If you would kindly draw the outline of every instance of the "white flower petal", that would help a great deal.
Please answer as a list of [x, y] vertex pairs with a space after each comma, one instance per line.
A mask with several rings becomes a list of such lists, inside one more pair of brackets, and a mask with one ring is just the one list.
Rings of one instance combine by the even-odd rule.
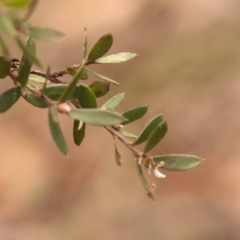
[[159, 168], [154, 168], [154, 173], [157, 178], [164, 178], [167, 176], [163, 174], [157, 169]]

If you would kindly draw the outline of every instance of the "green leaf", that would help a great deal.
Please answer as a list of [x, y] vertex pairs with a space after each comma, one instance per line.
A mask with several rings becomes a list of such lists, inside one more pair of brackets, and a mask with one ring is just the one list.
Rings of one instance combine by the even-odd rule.
[[140, 144], [147, 140], [148, 140], [148, 139], [150, 135], [156, 127], [160, 124], [164, 122], [164, 120], [163, 115], [160, 114], [149, 121], [137, 139], [134, 143], [136, 145]]
[[6, 75], [7, 77], [9, 73], [11, 68], [11, 62], [7, 61], [4, 57], [0, 57], [0, 78], [2, 79], [6, 77]]
[[144, 116], [148, 109], [148, 106], [143, 106], [135, 108], [129, 110], [122, 114], [124, 117], [128, 119], [127, 121], [122, 123], [123, 125], [128, 124], [132, 122], [137, 120], [143, 116]]
[[125, 118], [118, 114], [111, 111], [104, 110], [98, 109], [73, 109], [69, 114], [71, 117], [77, 120], [82, 121], [88, 124], [99, 126], [110, 126], [121, 123], [122, 122], [126, 120]]
[[137, 54], [128, 52], [125, 52], [121, 53], [115, 54], [100, 58], [96, 60], [95, 59], [95, 63], [104, 64], [115, 63], [119, 63], [128, 61], [136, 57], [137, 56], [139, 55]]
[[102, 107], [104, 109], [114, 110], [122, 101], [124, 98], [125, 93], [122, 93], [118, 94], [113, 97], [106, 102]]
[[108, 82], [116, 85], [119, 86], [119, 83], [114, 80], [99, 74], [90, 70], [86, 68], [85, 68], [87, 71], [96, 76]]
[[77, 70], [72, 67], [68, 67], [67, 70], [66, 70], [69, 75], [74, 76], [75, 75]]
[[17, 34], [16, 30], [15, 29], [14, 25], [10, 18], [4, 14], [0, 12], [0, 29], [1, 29], [9, 34], [13, 36], [16, 36]]
[[47, 108], [48, 106], [45, 101], [41, 98], [31, 93], [26, 93], [28, 94], [23, 97], [27, 102], [28, 102], [34, 106], [40, 108]]
[[201, 163], [202, 163], [203, 159], [201, 159], [195, 156], [191, 155], [180, 155], [172, 154], [170, 155], [154, 156], [153, 159], [156, 163], [164, 162], [164, 164], [161, 168], [172, 171], [184, 171], [189, 170], [196, 167]]
[[89, 77], [89, 71], [88, 73], [87, 69], [84, 68], [80, 77], [81, 80], [87, 80]]
[[42, 66], [40, 62], [36, 57], [35, 55], [34, 55], [25, 48], [25, 44], [24, 43], [20, 37], [20, 36], [17, 35], [15, 38], [17, 42], [17, 43], [22, 50], [23, 50], [25, 55], [31, 60], [39, 67], [42, 68]]
[[[20, 82], [23, 87], [27, 84], [33, 62], [32, 59], [30, 59], [26, 53], [24, 53], [20, 63], [19, 72]], [[31, 56], [34, 56], [35, 58], [36, 52], [36, 48], [35, 43], [31, 37], [29, 37], [27, 41], [26, 46], [25, 48], [27, 52], [31, 54]]]
[[121, 129], [118, 130], [118, 131], [122, 136], [134, 139], [138, 138], [137, 137], [137, 136], [133, 134], [128, 132]]
[[30, 32], [30, 36], [39, 40], [48, 41], [58, 41], [65, 37], [65, 36], [66, 35], [61, 32], [53, 29], [41, 27], [33, 26], [32, 26], [29, 28]]
[[58, 118], [58, 114], [57, 107], [55, 106], [53, 106], [49, 108], [48, 114], [48, 118], [50, 130], [53, 138], [56, 144], [61, 151], [62, 152], [66, 155], [67, 155], [68, 151], [67, 145], [63, 134], [61, 130]]
[[8, 59], [10, 58], [9, 50], [8, 49], [3, 39], [1, 33], [0, 36], [0, 50], [4, 57]]
[[117, 165], [121, 166], [122, 162], [122, 157], [120, 152], [118, 148], [118, 141], [116, 140], [119, 140], [115, 137], [114, 136], [114, 140], [115, 154], [115, 158]]
[[21, 89], [18, 85], [17, 87], [12, 88], [8, 90], [0, 95], [0, 113], [2, 113], [6, 111], [18, 100], [21, 95]]
[[141, 166], [138, 162], [138, 159], [135, 159], [135, 162], [138, 175], [144, 187], [148, 193], [148, 195], [153, 201], [154, 199], [154, 197], [150, 187], [149, 186], [144, 175], [142, 171], [142, 167]]
[[60, 98], [60, 102], [64, 102], [68, 100], [70, 96], [71, 97], [74, 93], [76, 88], [76, 86], [80, 78], [84, 68], [85, 62], [86, 61], [84, 61], [80, 68], [77, 71], [72, 80], [69, 84], [67, 88], [65, 89]]
[[1, 0], [2, 4], [7, 7], [14, 8], [20, 8], [28, 6], [30, 4], [31, 0]]
[[[35, 74], [29, 74], [28, 80], [29, 78], [30, 81], [34, 81], [35, 82], [44, 84], [46, 80], [46, 78]], [[49, 81], [47, 81], [47, 83], [52, 83]]]
[[[85, 123], [83, 123], [77, 120], [74, 120], [73, 131], [73, 133], [74, 141], [77, 146], [80, 146], [85, 136], [85, 127], [86, 129]], [[81, 123], [83, 124], [80, 124]]]
[[159, 125], [158, 126], [150, 135], [145, 148], [144, 153], [145, 155], [148, 152], [158, 144], [163, 138], [167, 132], [168, 128], [166, 122], [163, 123]]
[[[87, 80], [89, 77], [89, 72], [84, 68], [81, 74], [80, 79], [83, 80]], [[68, 67], [67, 70], [68, 74], [74, 76], [75, 75], [77, 70], [72, 67]]]
[[109, 83], [102, 82], [98, 81], [96, 81], [91, 84], [89, 86], [94, 93], [97, 98], [101, 97], [107, 94], [110, 89], [109, 88]]
[[97, 108], [97, 105], [96, 98], [93, 92], [88, 86], [81, 84], [78, 88], [77, 93], [77, 97], [82, 108]]
[[[58, 85], [54, 85], [47, 88], [43, 91], [44, 94], [52, 100], [54, 101], [58, 101], [63, 92], [67, 89], [68, 85], [66, 84], [56, 84]], [[72, 95], [66, 100], [70, 100], [71, 99], [75, 97]]]
[[113, 42], [113, 38], [111, 34], [105, 34], [107, 35], [102, 36], [94, 46], [91, 50], [88, 56], [88, 63], [92, 63], [97, 59], [103, 56], [104, 54], [108, 52], [111, 47]]

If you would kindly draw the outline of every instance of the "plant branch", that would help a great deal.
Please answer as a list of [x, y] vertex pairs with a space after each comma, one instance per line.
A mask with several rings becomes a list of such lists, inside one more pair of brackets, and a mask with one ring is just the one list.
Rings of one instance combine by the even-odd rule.
[[[136, 148], [135, 148], [133, 143], [132, 142], [128, 140], [120, 134], [118, 132], [114, 126], [110, 126], [112, 127], [105, 127], [106, 130], [114, 137], [121, 141], [133, 154], [138, 160], [140, 165], [142, 163], [143, 159], [144, 158], [148, 158], [148, 156], [144, 155], [143, 154], [143, 153]], [[58, 77], [62, 77], [63, 75], [68, 74], [65, 70], [61, 71], [58, 71], [48, 75], [46, 73], [36, 70], [32, 69], [29, 73], [44, 77], [51, 81], [51, 82], [55, 84], [59, 84], [66, 83], [58, 79]], [[31, 92], [37, 96], [42, 98], [46, 103], [49, 106], [55, 105], [59, 103], [55, 102], [54, 102], [46, 96], [40, 91], [33, 88], [27, 85], [26, 89]], [[19, 67], [19, 63], [18, 59], [12, 59], [12, 67], [13, 69], [17, 69]], [[76, 108], [81, 108], [81, 106], [77, 100], [73, 99], [71, 102]], [[17, 76], [10, 72], [9, 75], [14, 81], [19, 81]], [[80, 64], [76, 64], [71, 66], [76, 69], [80, 67], [82, 65]]]

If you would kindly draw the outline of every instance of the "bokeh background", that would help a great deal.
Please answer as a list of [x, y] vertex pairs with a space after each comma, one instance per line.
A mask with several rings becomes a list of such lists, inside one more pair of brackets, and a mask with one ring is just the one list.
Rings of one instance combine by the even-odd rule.
[[[87, 127], [87, 136], [81, 147], [74, 146], [72, 139], [72, 120], [63, 116], [60, 121], [69, 145], [70, 153], [68, 159], [58, 151], [50, 135], [47, 122], [47, 110], [36, 109], [22, 100], [6, 113], [0, 116], [0, 239], [7, 240], [66, 240], [90, 239], [109, 240], [131, 239], [192, 240], [238, 240], [240, 236], [240, 173], [240, 0], [130, 0], [72, 0], [64, 1], [50, 0], [40, 2], [31, 20], [32, 24], [51, 27], [65, 32], [68, 36], [59, 43], [38, 42], [38, 56], [44, 62], [51, 65], [54, 72], [81, 61], [83, 40], [83, 26], [88, 27], [89, 46], [93, 45], [103, 34], [112, 33], [115, 39], [110, 53], [129, 51], [138, 53], [140, 56], [132, 61], [116, 65], [92, 66], [95, 70], [120, 82], [120, 88], [112, 86], [109, 95], [100, 100], [100, 104], [118, 92], [126, 92], [126, 98], [117, 111], [122, 112], [129, 108], [149, 103], [149, 110], [143, 119], [131, 124], [127, 129], [137, 134], [150, 119], [157, 114], [164, 113], [169, 126], [169, 131], [166, 137], [152, 153], [153, 155], [175, 153], [192, 154], [207, 159], [197, 168], [188, 172], [165, 172], [167, 179], [157, 179], [153, 176], [148, 176], [148, 180], [157, 184], [155, 203], [148, 199], [135, 171], [134, 162], [130, 152], [120, 145], [124, 161], [122, 168], [115, 164], [112, 136], [102, 128]], [[11, 82], [0, 81], [1, 93], [11, 86]], [[20, 58], [20, 51], [13, 45], [12, 54]], [[89, 81], [95, 80], [93, 76]]]

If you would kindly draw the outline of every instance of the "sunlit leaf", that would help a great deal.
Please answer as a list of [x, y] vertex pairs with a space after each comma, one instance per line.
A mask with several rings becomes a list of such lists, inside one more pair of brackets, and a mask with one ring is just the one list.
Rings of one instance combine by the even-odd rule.
[[66, 155], [67, 155], [68, 151], [67, 145], [63, 134], [61, 129], [60, 126], [58, 118], [58, 114], [57, 107], [55, 106], [53, 106], [49, 108], [48, 114], [48, 118], [50, 130], [53, 138], [56, 144], [61, 151], [62, 152]]
[[119, 86], [119, 83], [114, 80], [104, 76], [92, 71], [92, 70], [85, 68], [87, 71], [96, 76], [108, 82], [116, 85]]
[[[30, 73], [31, 68], [33, 64], [33, 63], [32, 59], [29, 58], [27, 54], [24, 53], [21, 60], [20, 64], [19, 71], [20, 82], [22, 86], [26, 86]], [[34, 56], [35, 58], [36, 52], [36, 48], [35, 43], [31, 37], [29, 37], [26, 43], [26, 47], [25, 48], [27, 52], [31, 54], [31, 56]]]
[[144, 153], [147, 153], [148, 152], [158, 144], [163, 138], [167, 132], [168, 128], [166, 122], [163, 123], [157, 126], [150, 135], [145, 148]]
[[65, 37], [65, 36], [66, 35], [61, 32], [53, 29], [41, 27], [34, 26], [30, 26], [32, 27], [29, 27], [30, 32], [30, 36], [39, 40], [48, 41], [58, 41]]
[[20, 8], [28, 6], [31, 1], [32, 0], [1, 0], [2, 4], [7, 7], [14, 8]]
[[122, 93], [118, 94], [113, 97], [106, 102], [102, 107], [104, 109], [114, 110], [122, 101], [124, 98], [125, 93]]
[[125, 118], [118, 114], [111, 111], [104, 110], [98, 109], [73, 109], [69, 114], [71, 117], [77, 120], [82, 121], [88, 124], [99, 126], [110, 126], [121, 123], [122, 122], [126, 120]]
[[109, 87], [109, 83], [97, 81], [96, 81], [91, 84], [89, 86], [94, 93], [97, 98], [101, 97], [107, 94], [110, 88]]
[[107, 34], [103, 36], [98, 40], [98, 41], [93, 47], [90, 52], [88, 56], [88, 62], [91, 63], [92, 63], [97, 59], [101, 57], [106, 53], [108, 52], [111, 47], [113, 42], [113, 38], [111, 34]]
[[9, 73], [11, 68], [11, 62], [10, 62], [3, 57], [0, 57], [0, 78], [2, 79], [6, 77]]
[[77, 92], [77, 97], [82, 108], [96, 108], [97, 106], [96, 98], [92, 90], [87, 86], [82, 84], [78, 87]]
[[73, 131], [73, 133], [74, 141], [77, 146], [80, 146], [85, 136], [85, 127], [86, 129], [85, 123], [80, 124], [82, 123], [81, 122], [77, 120], [74, 120]]
[[140, 144], [147, 140], [148, 139], [150, 135], [156, 127], [160, 124], [164, 122], [164, 120], [163, 115], [160, 114], [149, 121], [137, 139], [134, 143], [136, 145]]
[[8, 90], [0, 95], [0, 113], [2, 113], [6, 111], [18, 100], [21, 95], [21, 89], [18, 85], [17, 87], [12, 88]]
[[134, 139], [138, 138], [137, 137], [137, 136], [133, 134], [128, 132], [121, 129], [118, 130], [118, 131], [122, 136]]
[[76, 86], [81, 76], [82, 72], [84, 68], [84, 67], [85, 62], [84, 64], [82, 64], [80, 68], [79, 68], [71, 81], [66, 89], [65, 89], [60, 98], [60, 102], [64, 102], [70, 98], [68, 97], [70, 97], [74, 94]]
[[122, 162], [122, 157], [117, 144], [118, 144], [117, 138], [115, 136], [114, 140], [115, 154], [115, 158], [117, 165], [121, 166]]
[[143, 173], [141, 165], [138, 163], [138, 159], [135, 159], [135, 162], [138, 175], [144, 187], [148, 193], [148, 195], [153, 201], [154, 199], [154, 197], [150, 187], [149, 186]]
[[31, 93], [27, 93], [24, 97], [25, 100], [34, 106], [40, 108], [47, 108], [48, 106], [45, 101], [41, 98]]
[[172, 171], [184, 171], [189, 170], [196, 167], [201, 163], [202, 163], [203, 159], [201, 159], [195, 156], [191, 155], [185, 155], [169, 154], [171, 155], [154, 156], [153, 158], [154, 162], [158, 163], [163, 162], [164, 164], [161, 168]]
[[10, 18], [6, 15], [0, 12], [0, 29], [1, 29], [9, 34], [13, 36], [16, 36], [17, 34], [16, 30], [15, 29], [14, 25]]
[[115, 54], [100, 58], [96, 60], [95, 59], [95, 63], [105, 64], [114, 63], [119, 63], [128, 61], [136, 57], [137, 56], [139, 55], [137, 54], [128, 52], [125, 52], [121, 53]]
[[135, 108], [129, 110], [122, 114], [124, 117], [128, 119], [127, 121], [122, 123], [123, 125], [128, 124], [139, 119], [140, 118], [145, 115], [146, 111], [147, 113], [148, 106], [143, 106]]
[[10, 57], [9, 51], [6, 45], [4, 40], [3, 39], [1, 33], [0, 35], [0, 51], [5, 58], [9, 59]]

